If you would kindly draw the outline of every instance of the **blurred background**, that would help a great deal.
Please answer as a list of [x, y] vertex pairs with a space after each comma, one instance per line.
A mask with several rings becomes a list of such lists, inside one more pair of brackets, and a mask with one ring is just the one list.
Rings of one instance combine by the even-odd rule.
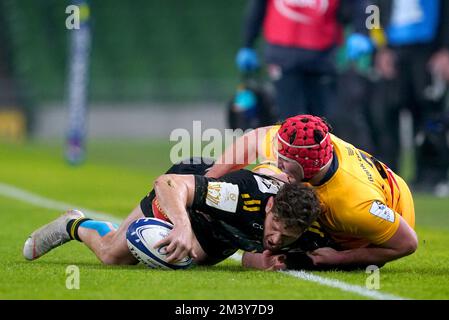
[[[114, 0], [101, 1], [90, 1], [90, 22], [92, 37], [89, 76], [89, 106], [91, 122], [88, 133], [92, 136], [158, 134], [166, 138], [170, 128], [180, 127], [169, 122], [178, 118], [187, 118], [212, 121], [214, 127], [224, 128], [224, 104], [236, 86], [238, 75], [234, 66], [234, 54], [238, 47], [242, 13], [245, 3], [241, 1], [149, 1], [139, 0], [128, 3]], [[10, 113], [19, 128], [25, 123], [30, 137], [55, 137], [64, 133], [65, 122], [70, 51], [70, 31], [64, 26], [67, 18], [66, 7], [72, 2], [55, 0], [1, 0], [0, 5], [0, 80], [0, 105], [4, 108], [18, 109], [26, 115], [26, 121], [22, 119], [20, 114]], [[163, 113], [173, 112], [170, 121]], [[117, 125], [118, 120], [124, 124]]]
[[[200, 0], [181, 1], [167, 0], [135, 0], [127, 2], [114, 0], [68, 1], [55, 0], [0, 0], [0, 139], [9, 143], [26, 143], [32, 141], [58, 141], [84, 148], [84, 140], [160, 139], [166, 141], [174, 128], [191, 129], [193, 120], [201, 120], [204, 128], [247, 128], [276, 122], [289, 115], [282, 105], [279, 78], [297, 67], [285, 66], [277, 60], [279, 43], [271, 43], [283, 29], [277, 26], [269, 33], [268, 11], [283, 8], [284, 12], [296, 13], [326, 4], [325, 20], [319, 21], [335, 35], [332, 43], [322, 45], [318, 50], [307, 43], [299, 55], [303, 61], [298, 65], [323, 66], [330, 60], [332, 80], [332, 112], [320, 114], [313, 106], [321, 103], [308, 102], [312, 107], [293, 106], [293, 113], [314, 113], [327, 116], [334, 126], [335, 133], [358, 147], [376, 155], [411, 181], [416, 177], [416, 148], [430, 143], [424, 154], [447, 149], [448, 121], [432, 122], [433, 136], [418, 128], [413, 109], [406, 102], [392, 111], [385, 106], [391, 103], [383, 98], [388, 82], [376, 66], [376, 58], [388, 39], [380, 40], [368, 30], [364, 30], [367, 6], [371, 4], [382, 6], [382, 1], [340, 1], [236, 0], [222, 1]], [[440, 89], [440, 100], [444, 100], [444, 107], [436, 113], [439, 120], [447, 116], [447, 80], [420, 74], [406, 74], [407, 78], [430, 78], [421, 90], [434, 86]], [[66, 10], [71, 3], [81, 7], [81, 28], [88, 37], [75, 39], [78, 31], [66, 28], [71, 12]], [[449, 196], [449, 187], [444, 173], [438, 182], [431, 176], [430, 186], [424, 186], [423, 191]], [[310, 73], [319, 72], [308, 68], [303, 89], [317, 102], [325, 95], [320, 87], [308, 87]], [[400, 0], [394, 0], [395, 7], [383, 12], [395, 18], [385, 24], [394, 26], [402, 9]], [[445, 151], [436, 156], [440, 160], [438, 177], [448, 170], [449, 157]], [[405, 46], [413, 52], [422, 52], [422, 48], [413, 44], [395, 44], [392, 40], [393, 51]], [[447, 25], [447, 17], [437, 17], [434, 13], [429, 19], [437, 25]], [[384, 149], [396, 129], [398, 143]], [[244, 113], [255, 104], [265, 104], [255, 113]], [[413, 0], [414, 5], [421, 5], [424, 16], [428, 11], [424, 1]], [[386, 120], [391, 112], [398, 115], [399, 121]], [[320, 58], [307, 56], [309, 51], [319, 52]], [[323, 37], [316, 31], [312, 37], [317, 41]], [[430, 43], [437, 41], [436, 37], [426, 39]], [[422, 161], [428, 164], [434, 156]], [[447, 10], [437, 6], [436, 12]], [[442, 184], [442, 188], [435, 190], [436, 184]], [[344, 38], [338, 38], [340, 30]], [[417, 91], [411, 86], [409, 92]], [[291, 95], [284, 95], [292, 101]]]

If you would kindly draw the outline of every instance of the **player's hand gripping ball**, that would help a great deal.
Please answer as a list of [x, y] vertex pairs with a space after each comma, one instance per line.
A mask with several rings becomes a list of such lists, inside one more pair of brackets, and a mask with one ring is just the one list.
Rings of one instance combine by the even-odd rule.
[[185, 269], [191, 266], [192, 260], [189, 256], [175, 263], [168, 263], [166, 260], [166, 245], [158, 248], [153, 248], [156, 243], [166, 237], [174, 226], [170, 223], [156, 218], [143, 218], [135, 221], [128, 228], [126, 236], [128, 246], [132, 254], [140, 261], [151, 268], [172, 269]]

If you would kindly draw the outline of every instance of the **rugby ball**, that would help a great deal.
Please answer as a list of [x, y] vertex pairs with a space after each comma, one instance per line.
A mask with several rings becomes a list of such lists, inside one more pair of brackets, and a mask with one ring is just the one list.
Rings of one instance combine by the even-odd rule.
[[166, 260], [166, 245], [158, 248], [153, 248], [156, 243], [167, 236], [174, 226], [170, 223], [156, 218], [143, 218], [135, 221], [128, 228], [126, 236], [128, 247], [133, 255], [140, 261], [151, 268], [158, 269], [171, 269], [175, 270], [180, 269], [185, 269], [191, 266], [192, 260], [189, 256], [182, 260], [175, 263], [168, 263]]

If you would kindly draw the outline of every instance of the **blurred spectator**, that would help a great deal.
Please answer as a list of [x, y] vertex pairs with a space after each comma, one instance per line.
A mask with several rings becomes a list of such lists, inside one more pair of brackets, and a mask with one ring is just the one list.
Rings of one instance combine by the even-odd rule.
[[325, 1], [313, 0], [306, 1], [298, 0], [250, 0], [248, 6], [244, 24], [244, 43], [237, 55], [236, 62], [241, 72], [251, 72], [258, 68], [260, 64], [254, 45], [262, 27], [264, 38], [266, 42], [265, 55], [265, 61], [268, 65], [268, 72], [276, 90], [276, 104], [279, 110], [281, 120], [297, 114], [309, 113], [333, 119], [335, 110], [336, 84], [335, 55], [337, 46], [341, 41], [343, 36], [342, 23], [348, 22], [351, 17], [351, 6], [354, 1], [348, 0], [344, 1], [334, 0]]
[[[386, 45], [379, 48], [375, 57], [375, 67], [382, 79], [379, 87], [376, 103], [377, 110], [374, 121], [379, 142], [378, 151], [382, 160], [396, 170], [399, 165], [400, 153], [399, 120], [401, 110], [408, 109], [413, 117], [416, 151], [416, 173], [414, 187], [416, 191], [434, 192], [440, 196], [449, 196], [449, 186], [447, 182], [447, 176], [449, 164], [449, 149], [447, 139], [449, 128], [448, 114], [445, 110], [446, 105], [447, 83], [449, 79], [449, 2], [442, 0], [379, 0], [366, 2], [380, 6], [381, 24], [385, 31]], [[360, 52], [370, 51], [369, 38], [360, 34], [355, 34], [358, 39]]]
[[374, 133], [373, 114], [374, 113], [372, 101], [375, 94], [374, 88], [376, 84], [376, 79], [378, 78], [373, 70], [373, 52], [375, 48], [374, 42], [378, 45], [380, 41], [374, 41], [371, 38], [378, 40], [379, 36], [379, 30], [374, 29], [369, 32], [369, 38], [366, 22], [371, 21], [369, 16], [366, 12], [367, 7], [370, 3], [366, 0], [357, 0], [352, 3], [352, 23], [345, 28], [345, 45], [340, 48], [337, 57], [338, 78], [337, 89], [338, 116], [334, 121], [333, 127], [341, 138], [352, 141], [354, 145], [363, 149], [372, 154], [378, 154], [376, 149], [378, 138]]
[[339, 49], [338, 57], [337, 100], [338, 117], [335, 117], [333, 125], [334, 131], [343, 139], [349, 141], [354, 145], [372, 154], [376, 154], [375, 145], [375, 136], [372, 135], [372, 112], [370, 102], [373, 94], [372, 59], [371, 55], [365, 55], [353, 61], [349, 56], [348, 46]]

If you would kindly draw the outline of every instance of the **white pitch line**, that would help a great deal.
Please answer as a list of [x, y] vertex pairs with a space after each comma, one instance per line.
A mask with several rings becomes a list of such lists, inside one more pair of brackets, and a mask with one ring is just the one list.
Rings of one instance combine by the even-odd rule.
[[303, 271], [289, 270], [280, 272], [297, 278], [327, 286], [340, 289], [340, 290], [357, 294], [366, 297], [373, 299], [380, 300], [410, 300], [399, 296], [392, 295], [387, 293], [383, 293], [377, 290], [371, 290], [361, 286], [349, 284], [335, 279], [327, 278], [316, 275]]
[[34, 205], [36, 206], [53, 210], [59, 210], [63, 212], [67, 211], [69, 209], [77, 209], [81, 211], [87, 215], [93, 218], [100, 220], [107, 220], [114, 223], [119, 223], [122, 221], [111, 215], [80, 207], [75, 205], [53, 200], [27, 191], [23, 189], [18, 188], [11, 185], [5, 184], [0, 182], [0, 195], [11, 198]]
[[[336, 288], [346, 292], [349, 292], [373, 299], [380, 300], [409, 300], [409, 299], [381, 292], [377, 290], [371, 290], [361, 286], [349, 284], [335, 279], [327, 278], [315, 275], [311, 273], [304, 271], [288, 270], [283, 271], [279, 271], [280, 273], [295, 277], [303, 280], [317, 283], [321, 285]], [[240, 253], [235, 253], [231, 258], [239, 262], [241, 261], [242, 257]]]
[[[84, 208], [81, 208], [75, 205], [50, 199], [11, 185], [0, 182], [0, 195], [40, 207], [55, 210], [66, 211], [71, 208], [80, 210], [88, 216], [96, 219], [105, 220], [118, 224], [122, 221], [108, 214]], [[349, 284], [338, 280], [319, 276], [303, 271], [286, 270], [288, 271], [280, 271], [280, 273], [295, 277], [307, 281], [313, 282], [322, 285], [339, 289], [346, 292], [349, 292], [373, 299], [384, 300], [407, 300], [406, 298], [384, 293], [374, 290], [370, 290], [361, 286]], [[238, 252], [230, 258], [240, 262], [242, 257]]]

